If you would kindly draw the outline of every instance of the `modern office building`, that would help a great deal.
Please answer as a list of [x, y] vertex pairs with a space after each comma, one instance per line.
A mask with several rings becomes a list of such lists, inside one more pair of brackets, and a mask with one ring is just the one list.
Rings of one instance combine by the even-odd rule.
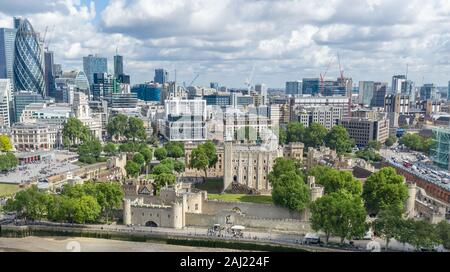
[[85, 57], [83, 57], [83, 68], [84, 72], [88, 79], [88, 81], [90, 85], [94, 84], [94, 74], [99, 73], [107, 73], [107, 58], [98, 56], [96, 55], [89, 55]]
[[164, 84], [169, 81], [169, 72], [164, 69], [155, 69], [155, 73], [154, 80], [155, 83]]
[[397, 94], [390, 94], [386, 96], [385, 101], [385, 112], [393, 112], [401, 114], [405, 114], [409, 113], [410, 105], [410, 97], [409, 95]]
[[203, 141], [207, 139], [206, 108], [206, 100], [186, 100], [174, 99], [165, 101], [165, 120], [162, 120], [162, 132], [167, 139], [171, 141]]
[[15, 115], [14, 113], [15, 119], [14, 117], [15, 122], [18, 122], [22, 113], [26, 106], [32, 103], [44, 102], [42, 95], [38, 93], [30, 91], [17, 91], [19, 92], [14, 92], [14, 107]]
[[219, 83], [217, 82], [210, 82], [210, 88], [215, 89], [217, 91], [219, 91]]
[[231, 94], [227, 93], [223, 94], [221, 93], [215, 93], [217, 94], [207, 95], [203, 96], [203, 98], [206, 102], [207, 105], [219, 106], [223, 107], [230, 106], [232, 101], [231, 96]]
[[56, 86], [55, 82], [54, 65], [54, 53], [51, 51], [46, 51], [48, 52], [44, 52], [44, 77], [46, 89], [45, 95], [43, 96], [47, 97], [47, 96], [55, 98], [56, 96]]
[[435, 100], [438, 92], [436, 86], [433, 85], [435, 84], [424, 84], [420, 89], [420, 99], [423, 100]]
[[12, 85], [14, 79], [13, 75], [14, 53], [15, 43], [15, 39], [17, 31], [16, 29], [4, 28], [0, 28], [0, 78], [4, 79], [6, 78], [10, 79]]
[[151, 101], [160, 102], [161, 100], [162, 87], [164, 87], [160, 84], [154, 83], [145, 83], [143, 84], [139, 84], [135, 85], [131, 88], [131, 92], [137, 94], [137, 98], [144, 101]]
[[119, 78], [119, 76], [124, 74], [123, 67], [123, 56], [117, 55], [115, 55], [114, 58], [114, 76], [115, 78]]
[[105, 94], [104, 99], [108, 102], [108, 106], [109, 108], [118, 109], [136, 109], [138, 102], [137, 94], [135, 93], [110, 93], [106, 95]]
[[402, 82], [401, 89], [401, 93], [404, 94], [408, 95], [412, 95], [414, 88], [414, 82], [410, 80], [405, 80], [407, 81]]
[[292, 81], [286, 82], [285, 90], [285, 94], [288, 95], [301, 95], [302, 93], [302, 81], [298, 81]]
[[338, 107], [322, 106], [320, 107], [301, 107], [297, 108], [293, 111], [293, 115], [291, 115], [291, 121], [296, 121], [302, 123], [305, 127], [309, 127], [313, 123], [317, 123], [322, 125], [329, 129], [338, 124], [339, 124], [339, 120], [343, 119], [343, 107]]
[[433, 131], [433, 138], [432, 136], [433, 143], [430, 150], [430, 157], [433, 163], [441, 167], [450, 171], [449, 152], [450, 154], [450, 129], [439, 128], [435, 128], [431, 131]]
[[359, 96], [358, 103], [364, 105], [370, 106], [374, 93], [374, 81], [360, 81], [359, 84]]
[[0, 79], [0, 127], [4, 128], [5, 127], [9, 127], [11, 124], [11, 119], [10, 117], [11, 111], [10, 107], [13, 105], [11, 105], [12, 89], [11, 80], [7, 78], [5, 79]]
[[44, 95], [46, 91], [45, 87], [44, 74], [43, 57], [44, 57], [42, 45], [39, 34], [35, 33], [33, 28], [27, 19], [23, 19], [18, 27], [15, 42], [14, 65], [13, 64], [14, 76], [14, 88], [18, 91], [31, 91], [39, 94]]
[[255, 90], [256, 94], [257, 94], [261, 97], [261, 101], [260, 101], [259, 105], [266, 105], [268, 101], [267, 94], [268, 96], [267, 90], [268, 92], [266, 84], [260, 83], [255, 85]]
[[362, 118], [356, 117], [344, 118], [338, 123], [346, 128], [351, 138], [355, 140], [355, 144], [360, 147], [364, 147], [371, 141], [378, 141], [383, 144], [389, 136], [389, 121], [385, 113], [381, 113], [375, 118]]
[[303, 96], [305, 97], [300, 97], [290, 100], [291, 116], [293, 115], [298, 108], [310, 108], [327, 106], [330, 107], [341, 108], [342, 110], [343, 117], [348, 117], [350, 114], [350, 98], [346, 96], [335, 96], [325, 97]]
[[302, 94], [316, 95], [319, 93], [320, 79], [318, 78], [303, 78], [302, 83]]
[[398, 94], [403, 93], [402, 90], [402, 86], [406, 81], [406, 76], [404, 75], [394, 75], [392, 78], [392, 93], [394, 94]]
[[92, 100], [100, 101], [103, 98], [107, 96], [112, 93], [115, 93], [115, 80], [113, 76], [109, 74], [105, 73], [95, 73], [94, 75], [92, 87]]
[[385, 98], [387, 94], [387, 83], [377, 82], [375, 82], [374, 85], [374, 89], [373, 96], [371, 102], [371, 106], [374, 107], [384, 107], [385, 103]]

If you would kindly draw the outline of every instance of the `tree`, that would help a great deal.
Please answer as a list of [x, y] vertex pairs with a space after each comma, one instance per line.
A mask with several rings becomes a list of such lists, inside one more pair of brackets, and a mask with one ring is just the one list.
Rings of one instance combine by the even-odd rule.
[[341, 190], [345, 190], [350, 193], [354, 195], [361, 195], [362, 191], [362, 186], [361, 182], [354, 178], [351, 172], [347, 171], [342, 171], [326, 166], [319, 165], [314, 167], [309, 171], [308, 175], [316, 177], [316, 183], [324, 186], [324, 190], [325, 194], [336, 192]]
[[173, 168], [171, 168], [169, 164], [160, 164], [155, 166], [154, 166], [152, 170], [152, 174], [158, 175], [164, 173], [171, 173], [173, 172]]
[[128, 119], [128, 123], [127, 127], [125, 131], [125, 135], [129, 141], [130, 139], [134, 142], [137, 139], [141, 141], [145, 141], [146, 137], [146, 135], [143, 121], [139, 118], [135, 117], [129, 117]]
[[4, 154], [0, 154], [0, 171], [7, 171], [17, 166], [18, 164], [18, 160], [13, 153], [9, 152], [8, 152]]
[[133, 161], [127, 161], [126, 166], [125, 164], [125, 169], [127, 173], [127, 175], [133, 177], [137, 177], [139, 174], [140, 170], [140, 166]]
[[166, 185], [172, 185], [176, 183], [176, 177], [174, 174], [168, 173], [164, 173], [157, 175], [155, 178], [156, 190], [158, 194], [159, 192], [161, 187], [162, 187]]
[[340, 191], [331, 193], [323, 196], [312, 203], [311, 208], [311, 225], [313, 229], [317, 231], [320, 230], [324, 231], [326, 235], [326, 243], [331, 235], [335, 235], [341, 238], [341, 245], [346, 238], [350, 239], [356, 236], [361, 236], [365, 233], [366, 227], [365, 221], [366, 219], [366, 214], [361, 196], [352, 195], [348, 192], [342, 190]]
[[143, 155], [146, 163], [152, 162], [151, 161], [153, 156], [152, 151], [149, 147], [142, 147], [139, 151], [139, 153]]
[[328, 131], [327, 130], [324, 126], [318, 123], [313, 123], [307, 128], [306, 129], [304, 139], [305, 148], [311, 147], [316, 148], [317, 148], [323, 145], [325, 137], [326, 137]]
[[378, 162], [382, 160], [382, 156], [371, 148], [365, 148], [362, 150], [360, 150], [355, 153], [358, 158], [361, 158], [367, 161], [372, 162]]
[[212, 141], [208, 140], [203, 144], [198, 146], [199, 149], [202, 149], [207, 156], [208, 158], [208, 168], [214, 167], [218, 160], [218, 158], [215, 145], [214, 144]]
[[371, 140], [373, 141], [369, 141], [366, 147], [366, 148], [371, 149], [378, 151], [381, 149], [381, 143], [379, 141]]
[[10, 138], [6, 135], [0, 135], [0, 151], [3, 152], [11, 151], [13, 147], [11, 143]]
[[354, 146], [354, 140], [350, 138], [349, 134], [346, 128], [341, 125], [336, 125], [329, 131], [325, 138], [325, 143], [327, 147], [334, 149], [339, 153], [342, 154], [342, 153], [351, 152], [352, 147]]
[[301, 176], [297, 175], [295, 172], [291, 171], [283, 174], [278, 178], [276, 182], [272, 184], [272, 198], [275, 204], [285, 207], [293, 211], [299, 211], [303, 210], [308, 206], [310, 199], [310, 194], [308, 186], [305, 183]]
[[298, 122], [290, 122], [287, 127], [287, 143], [294, 142], [303, 142], [304, 140], [305, 132], [305, 128], [302, 123]]
[[117, 154], [117, 148], [115, 144], [111, 142], [109, 142], [103, 147], [103, 151], [109, 156], [113, 156]]
[[414, 231], [413, 227], [414, 221], [413, 219], [409, 219], [405, 220], [403, 219], [401, 220], [394, 238], [398, 241], [403, 244], [403, 247], [405, 247], [405, 244], [411, 241], [412, 241], [414, 235]]
[[83, 124], [80, 120], [74, 117], [70, 117], [65, 123], [62, 131], [62, 135], [65, 140], [64, 142], [69, 144], [69, 146], [77, 144], [78, 141], [84, 142], [85, 141], [90, 137], [90, 132], [88, 127], [84, 125]]
[[139, 153], [136, 153], [133, 157], [133, 161], [140, 166], [143, 166], [145, 163], [145, 159], [143, 155]]
[[102, 148], [100, 141], [96, 139], [92, 139], [94, 140], [86, 141], [78, 147], [78, 151], [77, 152], [79, 156], [79, 160], [86, 163], [93, 163], [97, 162], [101, 154]]
[[163, 147], [156, 149], [154, 153], [154, 155], [156, 158], [156, 159], [160, 161], [166, 158], [167, 156], [167, 152], [165, 148]]
[[404, 145], [409, 148], [416, 151], [420, 151], [428, 153], [431, 147], [432, 143], [432, 139], [428, 137], [423, 137], [418, 134], [408, 133], [407, 133], [400, 138], [399, 143]]
[[205, 152], [205, 150], [197, 147], [193, 149], [190, 155], [190, 168], [192, 168], [196, 169], [200, 171], [203, 170], [205, 174], [205, 177], [207, 177], [207, 170], [209, 166], [209, 159]]
[[431, 248], [439, 243], [439, 238], [432, 224], [426, 221], [422, 220], [415, 220], [411, 222], [413, 234], [412, 236], [411, 234], [409, 243], [415, 246], [416, 250], [420, 250], [420, 248], [430, 249]]
[[401, 231], [402, 217], [402, 210], [395, 206], [387, 207], [381, 210], [378, 214], [377, 219], [373, 223], [374, 232], [378, 235], [376, 236], [384, 237], [385, 241], [385, 250], [387, 251], [391, 239], [397, 237], [399, 232]]
[[83, 224], [87, 222], [95, 222], [99, 218], [101, 211], [101, 207], [93, 196], [88, 195], [84, 195], [79, 198], [73, 199], [73, 218], [74, 222], [78, 223]]
[[443, 245], [446, 249], [450, 249], [450, 224], [445, 220], [440, 221], [435, 227], [437, 236], [439, 238]]
[[281, 145], [285, 144], [287, 141], [287, 133], [285, 128], [279, 127], [278, 133], [279, 143]]
[[184, 148], [184, 144], [181, 142], [169, 141], [164, 146], [167, 152], [167, 156], [170, 157], [175, 158], [179, 158], [183, 157], [185, 152]]
[[185, 170], [185, 164], [183, 162], [176, 160], [174, 163], [174, 170], [178, 173], [183, 173]]
[[43, 192], [38, 189], [36, 185], [32, 185], [30, 188], [20, 191], [16, 194], [14, 199], [8, 199], [8, 200], [4, 208], [7, 211], [12, 211], [16, 212], [20, 218], [35, 220], [39, 220], [44, 218], [47, 213], [47, 208], [46, 201], [47, 203], [47, 198]]
[[120, 208], [124, 194], [122, 187], [118, 182], [104, 182], [95, 184], [96, 190], [95, 195], [96, 199], [100, 206], [102, 211], [105, 213], [107, 221], [108, 221], [110, 213], [114, 209]]
[[408, 197], [407, 186], [404, 181], [403, 176], [397, 174], [394, 168], [390, 167], [383, 167], [381, 170], [370, 175], [365, 182], [363, 188], [363, 197], [368, 211], [376, 214], [381, 209], [393, 206], [397, 206], [400, 210], [404, 208], [404, 204]]
[[128, 118], [127, 116], [122, 114], [117, 114], [119, 115], [114, 116], [107, 125], [107, 129], [108, 133], [112, 139], [119, 140], [126, 135], [125, 134], [128, 124]]
[[395, 136], [389, 136], [387, 140], [385, 141], [385, 145], [388, 147], [390, 147], [394, 145], [397, 141], [397, 137]]

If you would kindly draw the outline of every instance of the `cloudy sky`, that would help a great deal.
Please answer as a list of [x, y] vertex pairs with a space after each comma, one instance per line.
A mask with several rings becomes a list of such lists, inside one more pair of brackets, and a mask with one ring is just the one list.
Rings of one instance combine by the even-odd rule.
[[264, 82], [270, 87], [283, 87], [285, 81], [318, 76], [331, 63], [327, 76], [338, 77], [337, 53], [340, 54], [345, 75], [352, 77], [354, 82], [361, 80], [374, 80], [390, 82], [393, 74], [404, 74], [409, 64], [409, 77], [419, 85], [430, 82], [446, 86], [450, 78], [450, 0], [338, 0], [306, 1], [198, 0], [52, 0], [45, 1], [27, 0], [0, 0], [0, 27], [12, 27], [12, 16], [23, 16], [30, 20], [36, 31], [43, 32], [48, 25], [47, 39], [51, 40], [50, 49], [55, 51], [55, 61], [64, 65], [63, 69], [81, 69], [83, 56], [96, 53], [107, 57], [112, 71], [112, 57], [117, 49], [124, 58], [125, 71], [132, 75], [132, 84], [152, 80], [155, 68], [163, 67], [169, 70], [172, 80], [176, 68], [178, 81], [188, 83], [199, 73], [197, 84], [208, 84], [212, 81], [231, 87], [243, 87], [245, 80], [255, 65], [254, 82]]

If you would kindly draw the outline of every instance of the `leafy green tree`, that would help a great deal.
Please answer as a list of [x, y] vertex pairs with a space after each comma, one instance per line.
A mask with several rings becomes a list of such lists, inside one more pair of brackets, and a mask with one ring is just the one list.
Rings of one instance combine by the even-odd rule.
[[65, 142], [69, 144], [68, 148], [69, 147], [73, 145], [77, 144], [78, 141], [84, 142], [85, 141], [90, 137], [90, 132], [88, 127], [84, 125], [83, 124], [80, 120], [74, 117], [70, 117], [65, 123], [62, 131], [62, 135], [65, 140]]
[[293, 142], [304, 142], [305, 132], [306, 130], [302, 123], [298, 122], [290, 122], [287, 127], [287, 141], [288, 143]]
[[278, 131], [279, 144], [281, 145], [286, 143], [287, 141], [287, 133], [286, 129], [280, 127]]
[[129, 117], [128, 119], [128, 123], [127, 127], [125, 131], [125, 136], [126, 136], [128, 140], [137, 141], [135, 140], [145, 141], [146, 137], [146, 135], [143, 121], [139, 118], [135, 117]]
[[402, 220], [402, 210], [397, 206], [393, 206], [391, 207], [387, 207], [381, 210], [378, 214], [377, 219], [373, 223], [373, 228], [375, 233], [379, 236], [385, 238], [385, 250], [388, 251], [388, 247], [390, 242], [392, 238], [398, 237], [398, 234], [401, 230]]
[[161, 173], [155, 177], [155, 180], [156, 190], [159, 195], [160, 188], [166, 185], [172, 185], [176, 183], [176, 177], [174, 174], [168, 173]]
[[88, 195], [84, 195], [79, 198], [73, 199], [73, 219], [75, 223], [83, 224], [89, 222], [95, 222], [99, 218], [101, 211], [101, 207], [93, 196]]
[[416, 151], [420, 151], [428, 153], [431, 147], [432, 143], [432, 139], [428, 137], [423, 137], [418, 134], [408, 133], [407, 133], [400, 138], [399, 143], [404, 145], [409, 148]]
[[173, 168], [171, 168], [171, 165], [167, 164], [160, 164], [155, 166], [154, 166], [152, 170], [152, 174], [157, 175], [164, 173], [169, 173], [169, 174], [173, 172]]
[[0, 151], [3, 152], [11, 151], [13, 147], [9, 137], [6, 135], [0, 135]]
[[128, 126], [128, 118], [127, 116], [122, 114], [117, 114], [119, 115], [114, 116], [107, 125], [107, 129], [108, 133], [112, 139], [119, 140], [124, 137]]
[[153, 155], [152, 150], [148, 147], [144, 147], [139, 150], [139, 153], [143, 155], [146, 163], [150, 163], [153, 157]]
[[313, 229], [317, 231], [320, 230], [324, 231], [326, 235], [326, 243], [330, 235], [335, 235], [341, 238], [341, 245], [346, 238], [351, 239], [356, 236], [361, 236], [365, 233], [366, 227], [365, 221], [366, 219], [366, 214], [361, 196], [353, 195], [346, 191], [343, 190], [331, 193], [323, 196], [312, 203], [311, 208], [311, 225]]
[[7, 171], [17, 166], [18, 164], [18, 160], [13, 153], [9, 152], [4, 153], [6, 154], [0, 154], [0, 171]]
[[362, 150], [360, 150], [355, 153], [358, 158], [361, 158], [367, 161], [372, 162], [378, 162], [382, 160], [382, 156], [371, 148], [366, 148]]
[[109, 142], [103, 147], [103, 151], [109, 156], [113, 156], [117, 154], [117, 148], [115, 144], [111, 142]]
[[127, 161], [126, 166], [125, 164], [125, 169], [127, 173], [127, 175], [133, 177], [137, 177], [139, 174], [140, 170], [140, 166], [136, 163], [133, 161]]
[[326, 166], [319, 165], [314, 167], [309, 171], [308, 175], [316, 177], [316, 183], [324, 186], [324, 190], [325, 194], [336, 192], [341, 190], [345, 190], [350, 193], [354, 195], [361, 195], [362, 191], [362, 186], [361, 182], [354, 178], [351, 172], [347, 171], [342, 171]]
[[103, 182], [95, 184], [96, 191], [95, 189], [95, 197], [100, 206], [102, 211], [105, 213], [107, 221], [109, 220], [109, 217], [113, 209], [120, 208], [122, 201], [124, 197], [124, 192], [120, 183], [116, 182]]
[[79, 156], [79, 160], [86, 163], [94, 163], [98, 161], [102, 151], [102, 146], [99, 140], [95, 139], [88, 141], [86, 141], [78, 147], [78, 151], [77, 152]]
[[139, 153], [136, 153], [133, 157], [133, 161], [140, 166], [143, 166], [145, 163], [145, 159], [143, 155]]
[[163, 147], [156, 149], [154, 153], [155, 158], [160, 161], [166, 158], [167, 156], [167, 150]]
[[306, 148], [310, 147], [317, 148], [323, 145], [326, 136], [328, 132], [326, 128], [322, 125], [318, 123], [313, 123], [307, 128], [306, 128], [304, 136], [304, 140], [305, 148]]
[[369, 141], [366, 147], [367, 148], [372, 149], [378, 151], [381, 149], [382, 144], [378, 141], [372, 140], [373, 141]]
[[404, 209], [404, 204], [408, 197], [407, 185], [405, 183], [402, 176], [397, 174], [394, 168], [390, 167], [385, 167], [380, 170], [370, 175], [365, 182], [363, 188], [363, 197], [368, 211], [375, 214], [379, 212], [379, 210], [387, 207], [396, 206], [400, 209]]
[[164, 147], [166, 149], [168, 158], [169, 157], [176, 158], [180, 158], [184, 156], [185, 152], [184, 148], [184, 144], [181, 142], [170, 141], [166, 143]]
[[406, 220], [402, 219], [395, 234], [394, 238], [398, 241], [403, 244], [403, 248], [405, 248], [406, 243], [408, 243], [412, 241], [414, 234], [414, 227], [413, 229], [414, 220], [412, 219], [408, 219]]
[[174, 163], [174, 170], [178, 173], [183, 173], [185, 170], [185, 164], [183, 162], [176, 160]]
[[389, 136], [387, 140], [385, 141], [385, 145], [388, 147], [390, 147], [394, 145], [397, 141], [397, 137], [395, 136]]
[[292, 159], [281, 157], [276, 159], [271, 172], [270, 172], [268, 176], [269, 180], [272, 184], [276, 183], [279, 178], [281, 175], [289, 172], [293, 172], [304, 179], [303, 173], [300, 169], [300, 165], [298, 161]]
[[37, 188], [38, 187], [34, 185], [27, 189], [19, 191], [16, 195], [14, 199], [8, 199], [8, 200], [4, 208], [7, 211], [12, 211], [17, 212], [18, 216], [27, 220], [41, 220], [46, 216], [47, 212], [47, 198], [44, 193]]
[[435, 230], [438, 237], [442, 243], [442, 244], [446, 249], [450, 249], [450, 224], [445, 220], [444, 220], [440, 222], [435, 226]]
[[341, 125], [336, 125], [329, 131], [325, 138], [325, 145], [331, 149], [335, 149], [338, 153], [342, 154], [343, 153], [351, 152], [352, 149], [354, 145], [354, 140], [350, 138], [349, 134], [346, 128]]
[[310, 201], [310, 194], [308, 186], [305, 183], [301, 176], [297, 175], [295, 172], [291, 171], [283, 174], [278, 178], [276, 182], [272, 184], [272, 198], [274, 203], [281, 206], [285, 207], [293, 211], [300, 211], [305, 209], [308, 205]]
[[218, 158], [215, 145], [214, 144], [212, 141], [208, 140], [203, 144], [196, 147], [204, 151], [208, 158], [208, 168], [214, 167], [218, 160]]
[[197, 147], [193, 149], [190, 155], [190, 168], [193, 168], [199, 170], [199, 171], [203, 170], [205, 174], [205, 177], [207, 177], [207, 170], [209, 166], [209, 159], [204, 149], [201, 149]]
[[412, 224], [413, 235], [410, 236], [411, 240], [407, 242], [411, 244], [418, 250], [421, 248], [429, 249], [436, 245], [440, 242], [437, 234], [432, 224], [426, 221], [420, 220], [413, 220], [411, 226]]

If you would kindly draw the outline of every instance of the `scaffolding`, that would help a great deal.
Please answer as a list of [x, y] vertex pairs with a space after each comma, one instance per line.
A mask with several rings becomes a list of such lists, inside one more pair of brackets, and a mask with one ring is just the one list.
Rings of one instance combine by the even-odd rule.
[[449, 163], [450, 141], [450, 129], [438, 128], [433, 128], [433, 142], [430, 149], [430, 157], [435, 164], [442, 168], [449, 169]]

